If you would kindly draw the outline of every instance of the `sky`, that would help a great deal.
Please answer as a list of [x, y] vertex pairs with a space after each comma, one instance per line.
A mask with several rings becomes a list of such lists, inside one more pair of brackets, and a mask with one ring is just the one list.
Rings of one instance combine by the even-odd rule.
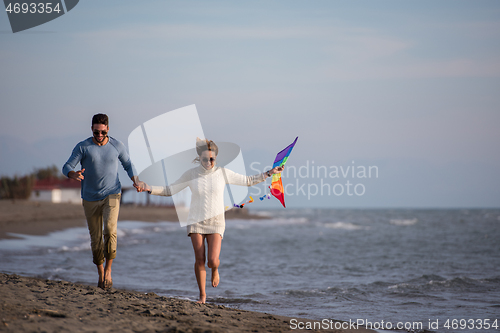
[[[283, 176], [288, 208], [467, 208], [500, 207], [500, 130], [500, 2], [492, 1], [176, 1], [84, 0], [68, 13], [52, 21], [22, 32], [12, 33], [6, 11], [0, 14], [0, 176], [24, 175], [38, 168], [54, 165], [61, 167], [69, 157], [74, 146], [91, 135], [90, 126], [93, 113], [106, 113], [110, 118], [110, 135], [127, 144], [129, 133], [143, 123], [167, 112], [195, 103], [206, 138], [216, 141], [232, 142], [240, 146], [249, 175], [264, 171], [272, 163], [277, 152], [299, 137]], [[279, 208], [279, 201], [254, 202], [255, 209]], [[250, 190], [253, 195], [263, 194], [266, 186], [262, 184]], [[122, 185], [130, 186], [131, 182], [121, 170]]]

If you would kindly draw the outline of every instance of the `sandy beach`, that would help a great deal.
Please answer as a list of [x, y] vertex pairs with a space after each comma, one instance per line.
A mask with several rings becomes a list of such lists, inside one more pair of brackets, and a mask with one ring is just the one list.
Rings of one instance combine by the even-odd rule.
[[[114, 289], [105, 291], [94, 286], [12, 275], [1, 273], [0, 278], [0, 321], [0, 331], [11, 332], [293, 332], [302, 331], [291, 327], [290, 318], [271, 314], [232, 309], [219, 304], [208, 304], [200, 305], [188, 300], [169, 298], [151, 293]], [[23, 201], [0, 201], [0, 238], [11, 238], [6, 233], [17, 233], [41, 235], [54, 231], [72, 227], [86, 226], [81, 205]], [[175, 210], [161, 207], [136, 207], [123, 205], [120, 212], [120, 220], [163, 221], [177, 221]], [[251, 215], [245, 210], [232, 210], [226, 218], [255, 219], [262, 217]], [[349, 332], [352, 330], [328, 330], [320, 329], [307, 332]], [[302, 323], [315, 322], [311, 320], [300, 319]], [[369, 332], [361, 328], [358, 332]]]
[[[11, 332], [182, 332], [299, 332], [303, 330], [291, 329], [290, 318], [276, 315], [234, 309], [215, 304], [197, 304], [191, 301], [164, 297], [156, 294], [114, 289], [108, 292], [93, 286], [80, 285], [64, 281], [53, 281], [14, 275], [0, 274], [1, 316], [0, 331]], [[308, 332], [352, 332], [353, 330], [308, 330]], [[360, 329], [355, 332], [369, 332], [369, 330]], [[304, 319], [299, 319], [303, 322], [314, 322]]]

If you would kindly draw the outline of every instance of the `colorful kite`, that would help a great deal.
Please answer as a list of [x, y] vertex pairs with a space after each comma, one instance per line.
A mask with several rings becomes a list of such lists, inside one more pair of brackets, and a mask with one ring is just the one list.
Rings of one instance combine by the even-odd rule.
[[[282, 204], [286, 208], [284, 200], [284, 191], [282, 183], [281, 173], [272, 175], [272, 183], [270, 187], [271, 194], [277, 198]], [[278, 153], [273, 164], [273, 168], [280, 166], [284, 166], [287, 161], [290, 154], [294, 146], [297, 141], [298, 137], [295, 138], [294, 142]]]
[[[277, 174], [272, 174], [272, 183], [270, 187], [270, 191], [272, 195], [276, 197], [282, 204], [286, 208], [284, 201], [284, 191], [281, 177], [281, 173]], [[290, 154], [294, 146], [297, 141], [298, 137], [295, 138], [294, 142], [278, 153], [273, 164], [273, 168], [280, 166], [284, 166], [287, 161]], [[239, 208], [243, 208], [246, 204], [254, 202], [254, 199], [250, 196], [248, 201], [244, 203], [240, 204], [233, 204], [233, 207]], [[268, 193], [258, 198], [262, 201], [266, 198], [271, 200], [271, 195]], [[229, 206], [225, 206], [225, 210], [228, 210]]]

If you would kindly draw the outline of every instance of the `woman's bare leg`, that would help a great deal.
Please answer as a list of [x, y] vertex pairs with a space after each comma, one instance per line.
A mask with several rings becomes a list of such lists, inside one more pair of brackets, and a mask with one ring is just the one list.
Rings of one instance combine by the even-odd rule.
[[199, 297], [198, 303], [205, 303], [206, 300], [205, 283], [206, 285], [205, 252], [204, 235], [192, 233], [190, 234], [195, 255], [195, 262], [194, 266], [196, 278], [198, 284], [200, 296]]
[[213, 287], [217, 287], [219, 283], [220, 279], [219, 275], [218, 268], [220, 264], [220, 260], [219, 257], [221, 249], [221, 242], [222, 238], [220, 234], [208, 234], [206, 236], [208, 247], [208, 266], [212, 271], [211, 281]]

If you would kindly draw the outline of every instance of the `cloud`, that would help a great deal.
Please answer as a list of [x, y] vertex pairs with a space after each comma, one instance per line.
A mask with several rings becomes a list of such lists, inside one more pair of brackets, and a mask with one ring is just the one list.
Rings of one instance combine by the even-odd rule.
[[380, 79], [408, 79], [431, 78], [470, 78], [475, 77], [492, 78], [496, 78], [500, 77], [500, 60], [497, 58], [485, 60], [478, 60], [465, 58], [461, 58], [445, 60], [409, 60], [402, 64], [374, 64], [372, 59], [352, 60], [347, 66], [345, 62], [341, 65], [333, 64], [326, 67], [323, 71], [325, 78], [336, 80], [345, 80], [352, 81]]
[[[216, 61], [220, 56], [232, 59], [230, 55], [224, 56], [223, 52], [230, 50], [229, 45], [235, 50], [245, 49], [245, 43], [252, 41], [257, 42], [253, 51], [257, 56], [266, 50], [268, 41], [274, 41], [283, 47], [282, 51], [289, 54], [289, 59], [282, 59], [285, 64], [302, 52], [320, 59], [317, 63], [304, 63], [319, 79], [334, 80], [363, 80], [405, 78], [423, 78], [496, 77], [500, 76], [500, 58], [495, 50], [490, 50], [486, 59], [484, 53], [437, 55], [435, 50], [429, 54], [425, 49], [429, 46], [422, 41], [399, 35], [395, 32], [387, 34], [375, 29], [369, 29], [337, 24], [332, 24], [325, 26], [234, 26], [191, 24], [155, 24], [129, 26], [124, 28], [95, 31], [75, 35], [75, 41], [86, 44], [97, 53], [112, 53], [126, 50], [132, 54], [148, 58], [173, 57], [179, 59], [188, 56], [198, 57], [199, 50], [205, 50], [205, 56], [216, 54], [212, 61]], [[473, 24], [469, 27], [462, 27], [463, 31], [468, 31], [469, 39], [479, 35], [481, 30], [498, 24], [484, 22]], [[209, 46], [200, 46], [211, 42], [216, 43]], [[229, 47], [221, 49], [222, 45]], [[208, 56], [205, 61], [210, 61]], [[493, 34], [490, 39], [497, 35]]]
[[393, 56], [405, 50], [409, 50], [414, 46], [414, 42], [393, 36], [385, 36], [381, 33], [375, 30], [369, 29], [346, 29], [334, 28], [331, 35], [328, 39], [328, 43], [327, 52], [333, 57], [343, 61], [353, 62], [357, 62], [369, 59], [383, 58]]
[[325, 35], [325, 31], [319, 27], [281, 27], [265, 26], [257, 27], [251, 26], [247, 27], [229, 26], [220, 26], [196, 24], [156, 24], [152, 25], [136, 25], [105, 30], [93, 31], [85, 33], [76, 34], [76, 37], [84, 38], [90, 40], [103, 39], [118, 40], [144, 40], [142, 39], [163, 40], [210, 39], [269, 39], [302, 38]]

